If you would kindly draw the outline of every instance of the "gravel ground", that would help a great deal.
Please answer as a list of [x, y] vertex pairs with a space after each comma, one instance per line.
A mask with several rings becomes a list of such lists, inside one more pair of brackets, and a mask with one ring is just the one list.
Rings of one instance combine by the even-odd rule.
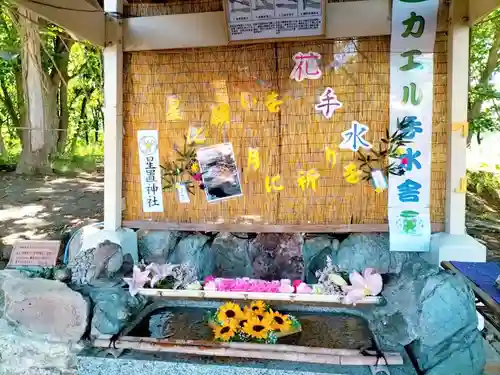
[[103, 192], [104, 186], [102, 174], [82, 174], [72, 177], [64, 176], [30, 177], [16, 175], [12, 173], [0, 173], [0, 250], [3, 242], [3, 255], [5, 259], [9, 255], [12, 244], [19, 239], [61, 239], [74, 228], [93, 222], [103, 221]]

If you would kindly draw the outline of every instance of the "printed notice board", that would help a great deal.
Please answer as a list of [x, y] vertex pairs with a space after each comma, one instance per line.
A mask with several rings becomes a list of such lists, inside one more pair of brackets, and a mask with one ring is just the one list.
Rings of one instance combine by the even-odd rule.
[[325, 8], [326, 0], [224, 0], [229, 39], [230, 42], [277, 39], [296, 38], [306, 38], [324, 36], [325, 32]]
[[33, 266], [50, 267], [55, 266], [60, 247], [60, 241], [47, 240], [43, 241], [31, 240], [21, 240], [15, 243], [7, 267]]

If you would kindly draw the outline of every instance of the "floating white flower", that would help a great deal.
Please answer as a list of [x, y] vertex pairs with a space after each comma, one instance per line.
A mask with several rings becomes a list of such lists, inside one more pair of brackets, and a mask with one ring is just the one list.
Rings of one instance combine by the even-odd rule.
[[348, 304], [354, 304], [359, 301], [368, 296], [376, 296], [382, 291], [383, 283], [381, 275], [375, 272], [374, 268], [368, 268], [364, 270], [363, 275], [357, 272], [353, 272], [349, 275], [349, 279], [352, 285], [348, 285], [343, 287], [343, 289], [347, 294], [344, 301]]
[[133, 273], [132, 278], [123, 278], [123, 279], [129, 286], [129, 291], [132, 296], [134, 296], [138, 293], [139, 289], [143, 287], [146, 283], [150, 281], [150, 270], [142, 271], [139, 267], [135, 266], [133, 268]]
[[153, 289], [155, 285], [160, 281], [170, 276], [174, 276], [174, 271], [178, 266], [179, 265], [170, 264], [170, 263], [159, 265], [161, 264], [152, 263], [146, 267], [146, 270], [151, 272], [154, 275], [151, 279], [151, 286]]

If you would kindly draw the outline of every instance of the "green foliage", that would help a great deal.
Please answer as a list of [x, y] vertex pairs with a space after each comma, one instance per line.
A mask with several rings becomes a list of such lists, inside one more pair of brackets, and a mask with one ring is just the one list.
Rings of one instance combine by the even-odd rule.
[[102, 170], [104, 158], [102, 144], [87, 145], [84, 141], [80, 140], [77, 144], [73, 152], [60, 155], [52, 161], [52, 166], [53, 170], [59, 173], [88, 172], [93, 172], [97, 170]]
[[489, 15], [486, 20], [479, 23], [472, 28], [470, 48], [470, 80], [469, 103], [469, 115], [470, 131], [469, 142], [471, 134], [476, 134], [480, 142], [480, 133], [496, 131], [500, 130], [500, 90], [493, 85], [491, 81], [494, 75], [500, 72], [500, 8]]
[[500, 180], [498, 174], [492, 172], [480, 171], [467, 171], [468, 186], [469, 190], [473, 191], [481, 195], [481, 194], [486, 193], [493, 197], [500, 191]]
[[70, 121], [69, 132], [71, 136], [71, 140], [66, 146], [65, 151], [70, 154], [75, 152], [75, 148], [78, 140], [83, 140], [88, 144], [92, 143], [102, 145], [102, 132], [104, 123], [101, 109], [103, 105], [103, 83], [101, 51], [97, 48], [87, 44], [75, 43], [71, 52], [69, 67], [69, 75], [71, 79], [68, 84], [68, 104], [70, 111]]
[[[54, 123], [58, 129], [67, 129], [67, 133], [55, 130], [59, 143], [52, 153], [53, 168], [60, 171], [80, 169], [87, 170], [98, 168], [102, 162], [103, 146], [103, 130], [104, 124], [102, 111], [103, 99], [102, 53], [100, 49], [91, 45], [74, 41], [59, 27], [39, 19], [39, 35], [42, 46], [40, 51], [44, 74], [55, 83], [58, 91], [58, 111]], [[0, 0], [0, 153], [5, 148], [0, 156], [0, 164], [11, 164], [17, 162], [22, 148], [22, 136], [25, 125], [23, 120], [26, 109], [23, 102], [23, 91], [21, 69], [21, 43], [19, 33], [19, 17], [14, 8], [8, 7]]]

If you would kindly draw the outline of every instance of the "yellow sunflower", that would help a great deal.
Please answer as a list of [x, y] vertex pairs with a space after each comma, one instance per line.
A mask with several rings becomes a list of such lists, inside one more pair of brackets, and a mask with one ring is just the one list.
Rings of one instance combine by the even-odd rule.
[[220, 306], [217, 312], [217, 320], [221, 322], [223, 322], [227, 320], [234, 320], [238, 321], [239, 320], [243, 317], [243, 313], [239, 305], [236, 304], [232, 302], [228, 302], [221, 306]]
[[271, 329], [266, 323], [265, 321], [261, 321], [257, 316], [253, 316], [247, 319], [249, 320], [244, 324], [242, 331], [248, 335], [254, 338], [259, 339], [266, 339]]
[[253, 315], [245, 314], [244, 315], [244, 316], [240, 318], [239, 322], [238, 323], [240, 329], [243, 329], [244, 326]]
[[255, 301], [251, 303], [251, 305], [247, 308], [249, 309], [255, 314], [260, 314], [260, 315], [264, 314], [267, 308], [267, 306], [265, 302], [261, 301]]
[[244, 316], [247, 317], [256, 317], [261, 321], [264, 319], [265, 311], [262, 312], [258, 311], [253, 311], [250, 306], [246, 306], [244, 309]]
[[224, 321], [222, 325], [213, 327], [213, 331], [214, 337], [216, 340], [225, 341], [229, 341], [236, 333], [238, 329], [238, 325], [237, 321], [233, 319], [234, 320], [228, 320]]
[[276, 311], [271, 310], [264, 315], [264, 321], [267, 326], [271, 327], [271, 329], [277, 332], [287, 332], [291, 329], [292, 323], [291, 319], [288, 315], [284, 315]]

